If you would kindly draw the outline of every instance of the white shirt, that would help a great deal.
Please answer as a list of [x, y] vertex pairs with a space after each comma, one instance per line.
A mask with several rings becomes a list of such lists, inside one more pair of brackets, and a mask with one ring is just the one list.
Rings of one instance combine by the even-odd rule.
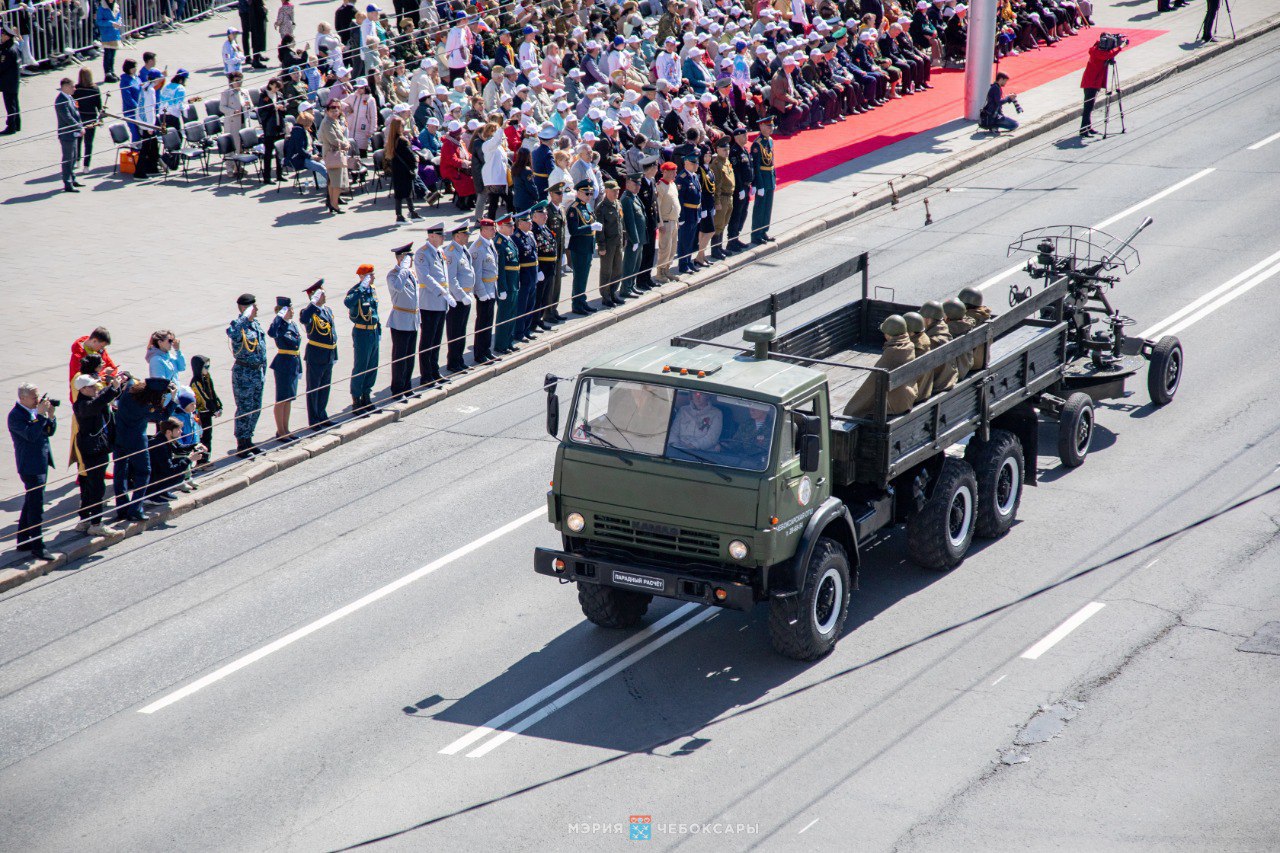
[[691, 403], [680, 408], [671, 429], [671, 444], [676, 447], [697, 450], [711, 449], [718, 444], [723, 426], [723, 415], [720, 409], [712, 404], [700, 410]]
[[457, 69], [465, 68], [469, 64], [470, 54], [471, 35], [467, 27], [455, 26], [449, 30], [445, 46], [447, 62], [450, 68]]
[[518, 52], [518, 56], [521, 62], [531, 62], [536, 66], [540, 63], [540, 59], [538, 55], [538, 47], [535, 42], [525, 41], [521, 43]]
[[681, 63], [678, 53], [664, 51], [655, 59], [655, 70], [659, 79], [665, 79], [675, 88], [681, 84]]

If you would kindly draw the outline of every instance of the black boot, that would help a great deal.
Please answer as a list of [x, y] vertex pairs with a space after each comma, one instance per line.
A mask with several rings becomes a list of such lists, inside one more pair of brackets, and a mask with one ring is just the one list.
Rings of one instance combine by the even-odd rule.
[[253, 446], [250, 440], [237, 438], [237, 448], [235, 455], [240, 458], [245, 459], [250, 458], [253, 454]]

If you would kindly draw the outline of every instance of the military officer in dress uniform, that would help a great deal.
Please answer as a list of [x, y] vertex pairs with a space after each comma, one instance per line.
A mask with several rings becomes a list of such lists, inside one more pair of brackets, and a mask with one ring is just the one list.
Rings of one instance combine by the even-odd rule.
[[773, 116], [765, 116], [758, 120], [759, 135], [751, 147], [752, 173], [752, 185], [755, 191], [754, 206], [752, 212], [752, 229], [751, 244], [756, 245], [775, 241], [767, 233], [771, 220], [773, 193], [776, 187], [772, 133], [774, 126]]
[[698, 170], [699, 155], [696, 150], [690, 150], [683, 156], [683, 168], [677, 175], [675, 180], [680, 204], [679, 226], [677, 238], [677, 251], [678, 269], [680, 273], [695, 273], [694, 258], [698, 245], [698, 228], [701, 214], [702, 200], [701, 181]]
[[373, 409], [371, 395], [376, 381], [382, 329], [378, 310], [378, 303], [374, 286], [374, 265], [362, 264], [357, 269], [358, 281], [349, 290], [343, 300], [354, 328], [352, 334], [354, 354], [351, 382], [352, 408], [354, 414], [362, 414]]
[[617, 291], [618, 299], [623, 300], [638, 295], [636, 288], [638, 275], [642, 258], [642, 243], [646, 217], [638, 192], [644, 177], [642, 173], [631, 173], [625, 177], [625, 188], [620, 200], [623, 217], [622, 239], [623, 243], [622, 280]]
[[550, 125], [545, 125], [539, 130], [538, 135], [539, 142], [533, 149], [531, 156], [532, 176], [539, 200], [546, 198], [548, 189], [548, 181], [550, 174], [555, 168], [553, 153], [550, 147], [550, 141], [555, 139], [558, 134], [555, 128]]
[[543, 318], [553, 324], [563, 322], [567, 319], [560, 311], [560, 303], [562, 292], [563, 271], [561, 262], [566, 250], [566, 222], [563, 208], [565, 187], [563, 183], [558, 183], [548, 188], [547, 226], [555, 237], [555, 252], [554, 275], [551, 277], [547, 295], [547, 311]]
[[508, 214], [497, 221], [496, 247], [498, 256], [499, 278], [497, 285], [498, 304], [495, 349], [500, 354], [506, 354], [514, 350], [515, 327], [514, 318], [518, 311], [520, 284], [520, 266], [519, 249], [513, 238], [514, 223]]
[[568, 241], [568, 251], [573, 269], [572, 300], [573, 313], [586, 316], [596, 311], [587, 304], [586, 290], [593, 255], [595, 251], [595, 233], [601, 230], [600, 224], [596, 222], [592, 208], [593, 183], [589, 180], [582, 180], [575, 185], [576, 199], [570, 204], [565, 216]]
[[304, 291], [310, 299], [309, 304], [300, 311], [299, 318], [303, 326], [307, 341], [304, 357], [306, 372], [306, 401], [309, 426], [315, 428], [324, 428], [332, 425], [327, 412], [331, 386], [333, 365], [337, 360], [337, 337], [332, 310], [325, 305], [326, 298], [322, 278]]
[[551, 288], [556, 276], [559, 259], [556, 236], [548, 225], [550, 203], [545, 199], [536, 203], [531, 209], [532, 228], [537, 250], [538, 271], [533, 322], [534, 328], [547, 331], [552, 329], [551, 311], [552, 307], [549, 303]]
[[621, 285], [623, 276], [623, 214], [619, 199], [619, 184], [611, 180], [604, 183], [604, 196], [596, 206], [595, 215], [601, 229], [596, 233], [598, 251], [600, 258], [599, 283], [602, 305], [612, 307], [623, 304], [616, 296], [617, 288]]
[[253, 444], [253, 436], [261, 408], [266, 369], [265, 333], [256, 318], [257, 309], [255, 296], [246, 292], [237, 299], [239, 313], [231, 322], [226, 331], [229, 339], [234, 361], [232, 372], [232, 390], [236, 406], [234, 432], [237, 442], [236, 456], [245, 458], [262, 452]]
[[538, 283], [538, 250], [529, 211], [521, 211], [513, 216], [516, 226], [513, 238], [517, 246], [520, 265], [520, 292], [515, 327], [515, 341], [519, 343], [531, 340]]
[[752, 157], [745, 147], [748, 139], [748, 130], [744, 125], [733, 128], [729, 152], [729, 159], [732, 166], [735, 188], [727, 232], [728, 242], [725, 250], [731, 254], [749, 247], [739, 239], [742, 232], [750, 205], [749, 190], [753, 182], [753, 172]]
[[467, 326], [473, 300], [472, 293], [476, 281], [468, 249], [470, 225], [463, 223], [453, 229], [450, 242], [443, 249], [451, 292], [457, 303], [446, 314], [446, 333], [447, 347], [446, 368], [452, 373], [461, 372], [467, 368], [464, 358]]
[[735, 194], [735, 177], [730, 156], [731, 143], [727, 136], [722, 138], [716, 142], [715, 151], [710, 170], [714, 178], [715, 197], [714, 199], [713, 232], [711, 256], [719, 261], [729, 257], [725, 251], [724, 238], [732, 212]]
[[458, 303], [450, 292], [445, 258], [441, 249], [445, 240], [445, 225], [437, 224], [427, 228], [427, 239], [414, 256], [414, 266], [418, 284], [418, 306], [421, 324], [418, 354], [421, 383], [426, 386], [433, 386], [447, 381], [440, 374], [439, 353], [447, 312]]
[[294, 320], [291, 297], [278, 296], [276, 302], [276, 312], [267, 333], [277, 346], [277, 352], [269, 366], [274, 376], [275, 392], [275, 403], [273, 411], [276, 427], [276, 438], [284, 444], [298, 439], [291, 432], [289, 426], [292, 400], [297, 396], [298, 382], [303, 370], [300, 353], [302, 330]]
[[493, 361], [494, 318], [498, 308], [499, 256], [494, 242], [497, 229], [492, 220], [485, 218], [479, 223], [479, 237], [469, 248], [472, 267], [475, 275], [475, 283], [472, 294], [475, 300], [476, 313], [473, 343], [473, 358], [476, 365]]
[[637, 193], [645, 216], [641, 231], [641, 254], [635, 281], [635, 289], [641, 291], [647, 290], [653, 287], [653, 269], [656, 261], [657, 233], [659, 221], [657, 195], [658, 158], [649, 155], [641, 161], [642, 176]]
[[420, 319], [418, 308], [418, 283], [416, 274], [412, 266], [412, 242], [393, 249], [395, 264], [386, 276], [392, 310], [387, 323], [392, 341], [391, 386], [392, 399], [399, 399], [409, 394], [412, 388], [412, 378]]

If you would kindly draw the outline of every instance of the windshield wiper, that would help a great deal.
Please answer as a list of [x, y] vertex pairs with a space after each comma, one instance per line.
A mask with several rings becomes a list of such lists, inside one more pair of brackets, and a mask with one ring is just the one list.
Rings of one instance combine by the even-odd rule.
[[[680, 452], [688, 455], [711, 466], [718, 466], [720, 463], [694, 451], [683, 447], [673, 445], [674, 448]], [[732, 478], [728, 475], [712, 467], [711, 472], [715, 474], [726, 482], [732, 482]]]
[[607, 447], [617, 451], [615, 455], [622, 461], [629, 466], [634, 465], [633, 461], [629, 459], [623, 454], [618, 446], [593, 430], [590, 426], [583, 424], [582, 429], [584, 435], [599, 442]]

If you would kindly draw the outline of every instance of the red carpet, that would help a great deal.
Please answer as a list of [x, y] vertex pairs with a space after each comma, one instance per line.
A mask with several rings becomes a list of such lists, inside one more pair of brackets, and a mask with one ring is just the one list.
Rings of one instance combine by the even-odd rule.
[[[776, 147], [776, 167], [779, 186], [803, 180], [860, 156], [963, 117], [963, 71], [935, 69], [930, 80], [935, 88], [893, 101], [864, 115], [848, 117], [845, 122], [778, 140]], [[1083, 69], [1087, 61], [1088, 51], [1103, 30], [1095, 27], [1063, 40], [1056, 45], [1007, 58], [1000, 63], [1000, 70], [1009, 74], [1012, 80], [1006, 92], [1020, 93]], [[1128, 35], [1132, 46], [1136, 46], [1168, 31], [1131, 29], [1115, 31]], [[1017, 117], [1010, 106], [1005, 113]]]

